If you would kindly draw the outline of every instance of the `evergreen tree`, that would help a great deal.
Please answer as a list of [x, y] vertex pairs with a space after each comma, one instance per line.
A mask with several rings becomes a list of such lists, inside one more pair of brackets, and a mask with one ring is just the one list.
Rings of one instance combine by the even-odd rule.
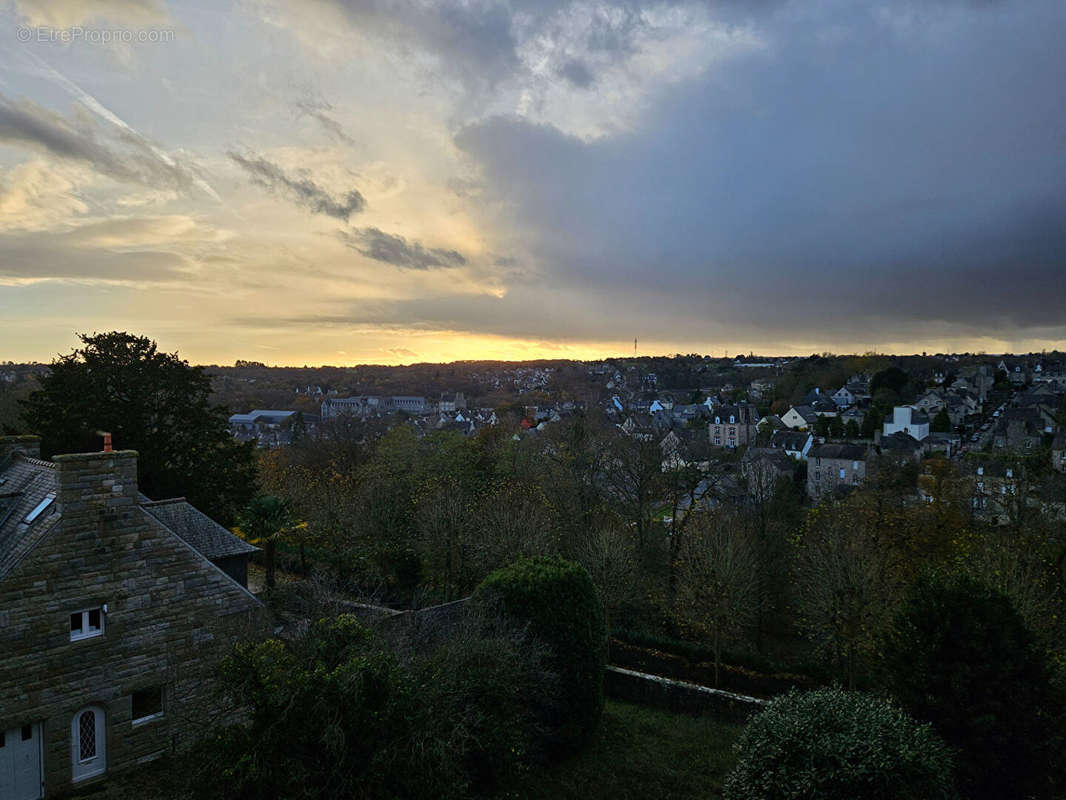
[[892, 625], [883, 648], [888, 688], [901, 705], [920, 720], [931, 722], [948, 744], [958, 749], [960, 787], [970, 799], [1045, 796], [1050, 751], [1055, 726], [1052, 722], [1055, 706], [1046, 661], [1015, 609], [1004, 595], [968, 577], [946, 578], [922, 577], [914, 584]]
[[138, 450], [138, 480], [140, 490], [153, 499], [183, 496], [211, 517], [228, 524], [255, 492], [255, 468], [252, 447], [235, 441], [228, 428], [228, 410], [210, 403], [211, 381], [201, 367], [194, 367], [174, 354], [160, 353], [155, 342], [122, 331], [79, 336], [83, 346], [53, 361], [50, 373], [41, 379], [41, 387], [23, 405], [28, 428], [42, 437], [42, 455], [100, 450], [102, 431], [111, 432], [115, 448]]
[[950, 432], [951, 428], [951, 422], [946, 408], [942, 408], [933, 419], [931, 426], [931, 430], [934, 432]]

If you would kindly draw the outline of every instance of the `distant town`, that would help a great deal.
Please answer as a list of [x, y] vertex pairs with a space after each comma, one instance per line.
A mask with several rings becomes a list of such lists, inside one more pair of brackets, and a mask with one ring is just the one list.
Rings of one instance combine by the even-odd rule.
[[[14, 645], [0, 663], [0, 783], [33, 800], [108, 779], [117, 795], [189, 800], [224, 785], [241, 797], [333, 797], [339, 784], [356, 797], [419, 780], [414, 796], [512, 796], [532, 769], [561, 797], [570, 771], [621, 774], [617, 786], [641, 780], [635, 748], [652, 748], [654, 763], [672, 763], [697, 746], [717, 786], [758, 785], [765, 756], [827, 746], [863, 763], [866, 751], [846, 743], [896, 736], [923, 744], [874, 752], [874, 769], [922, 774], [922, 797], [999, 798], [1019, 781], [1039, 792], [1063, 780], [1053, 732], [1064, 711], [1051, 676], [1066, 662], [1066, 353], [990, 354], [633, 357], [594, 361], [479, 362], [349, 367], [193, 366], [132, 333], [81, 334], [82, 347], [48, 365], [0, 363], [0, 640]], [[352, 742], [323, 759], [320, 716]], [[542, 766], [563, 744], [581, 754]], [[811, 741], [794, 735], [832, 717]], [[456, 719], [476, 733], [454, 738]]]

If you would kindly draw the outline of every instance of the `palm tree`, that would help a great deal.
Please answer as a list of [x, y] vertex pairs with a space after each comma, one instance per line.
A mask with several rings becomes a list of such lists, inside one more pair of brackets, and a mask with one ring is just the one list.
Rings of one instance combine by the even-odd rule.
[[296, 523], [288, 502], [274, 495], [259, 495], [251, 501], [240, 515], [238, 525], [239, 531], [247, 541], [263, 546], [266, 571], [266, 584], [268, 589], [273, 589], [275, 585], [275, 560], [277, 541], [291, 531]]

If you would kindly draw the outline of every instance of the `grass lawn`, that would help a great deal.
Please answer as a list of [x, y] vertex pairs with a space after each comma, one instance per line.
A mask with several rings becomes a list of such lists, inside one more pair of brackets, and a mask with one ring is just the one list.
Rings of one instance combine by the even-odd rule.
[[722, 782], [734, 764], [733, 745], [744, 726], [707, 717], [694, 717], [608, 700], [598, 735], [586, 750], [564, 763], [534, 772], [503, 797], [542, 799], [571, 798], [578, 800], [656, 798], [660, 800], [707, 799], [721, 796]]

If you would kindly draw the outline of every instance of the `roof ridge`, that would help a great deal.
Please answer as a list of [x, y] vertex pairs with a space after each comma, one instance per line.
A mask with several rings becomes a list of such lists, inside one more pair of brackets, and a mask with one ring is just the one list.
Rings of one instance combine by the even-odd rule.
[[40, 466], [55, 470], [55, 464], [54, 462], [30, 456], [16, 450], [12, 455], [13, 460], [16, 457], [29, 463], [38, 466]]
[[181, 496], [179, 497], [169, 498], [158, 500], [151, 500], [138, 504], [142, 507], [154, 507], [163, 505], [183, 503], [188, 503], [187, 497]]

